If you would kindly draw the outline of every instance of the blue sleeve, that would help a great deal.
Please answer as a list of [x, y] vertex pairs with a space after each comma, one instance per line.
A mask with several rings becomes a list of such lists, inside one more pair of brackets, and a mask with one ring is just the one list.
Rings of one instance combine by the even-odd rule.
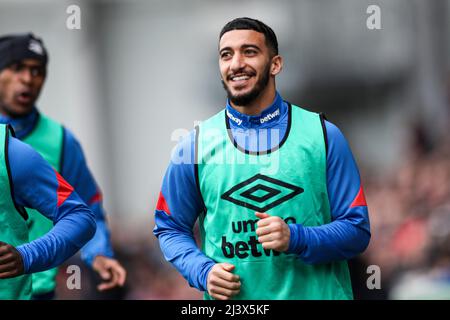
[[45, 235], [31, 242], [16, 247], [22, 256], [26, 273], [33, 273], [49, 269], [58, 266], [75, 253], [94, 236], [96, 226], [93, 213], [83, 202], [69, 184], [35, 151], [29, 146], [16, 139], [9, 137], [8, 154], [14, 200], [17, 205], [35, 209], [54, 222], [54, 227]]
[[339, 260], [347, 260], [363, 252], [368, 245], [370, 238], [370, 228], [368, 212], [358, 169], [350, 148], [344, 136], [336, 126], [326, 120], [326, 127], [328, 143], [327, 164], [327, 186], [331, 212], [332, 222], [325, 225], [313, 227], [305, 227], [299, 224], [290, 224], [291, 238], [288, 252], [297, 253], [304, 262], [309, 264], [324, 263]]
[[64, 143], [61, 174], [74, 188], [80, 197], [90, 208], [94, 214], [97, 226], [97, 230], [94, 237], [81, 249], [81, 256], [83, 260], [87, 265], [92, 266], [93, 261], [96, 256], [100, 255], [108, 257], [113, 257], [114, 255], [110, 239], [110, 235], [102, 204], [102, 194], [89, 169], [83, 152], [80, 144], [72, 133], [72, 132], [65, 128], [64, 131]]
[[194, 132], [192, 132], [178, 144], [164, 177], [161, 191], [155, 212], [155, 222], [154, 235], [158, 238], [160, 246], [166, 260], [172, 263], [188, 282], [192, 286], [202, 291], [206, 291], [207, 275], [215, 262], [204, 254], [197, 246], [193, 233], [194, 224], [203, 208], [203, 203], [195, 182], [194, 163]]

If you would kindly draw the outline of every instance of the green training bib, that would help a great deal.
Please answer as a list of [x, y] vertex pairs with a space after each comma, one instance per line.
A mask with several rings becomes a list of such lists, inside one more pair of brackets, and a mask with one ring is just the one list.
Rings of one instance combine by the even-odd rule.
[[[16, 208], [12, 199], [9, 170], [8, 166], [8, 145], [9, 127], [0, 123], [0, 241], [7, 243], [16, 247], [28, 242], [28, 230], [25, 218]], [[31, 275], [22, 275], [22, 276], [6, 279], [0, 279], [0, 300], [27, 300], [31, 298], [32, 283]]]
[[[277, 148], [263, 153], [253, 153], [242, 149], [233, 139], [224, 110], [201, 124], [197, 130], [196, 149], [197, 164], [196, 169], [198, 184], [206, 209], [199, 219], [203, 252], [217, 262], [227, 262], [235, 265], [234, 273], [241, 277], [241, 291], [234, 299], [353, 299], [347, 261], [310, 265], [306, 264], [294, 254], [289, 254], [263, 249], [256, 236], [257, 211], [280, 217], [288, 223], [299, 223], [305, 226], [318, 226], [330, 223], [331, 217], [326, 182], [326, 145], [320, 115], [289, 104], [288, 127], [284, 138]], [[211, 299], [206, 292], [205, 299]], [[272, 131], [272, 138], [277, 133]]]

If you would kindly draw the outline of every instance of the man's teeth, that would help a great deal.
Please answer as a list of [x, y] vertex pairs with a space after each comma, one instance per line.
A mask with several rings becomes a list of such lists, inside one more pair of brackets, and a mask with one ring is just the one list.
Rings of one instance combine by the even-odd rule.
[[242, 76], [232, 77], [232, 81], [236, 81], [245, 80], [249, 79], [251, 77], [244, 75], [246, 76]]

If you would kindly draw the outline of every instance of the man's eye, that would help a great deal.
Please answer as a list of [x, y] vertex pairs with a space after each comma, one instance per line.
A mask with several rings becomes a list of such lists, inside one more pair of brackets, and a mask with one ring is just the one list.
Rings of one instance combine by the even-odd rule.
[[31, 68], [30, 71], [31, 75], [34, 76], [34, 77], [43, 75], [43, 73], [44, 73], [42, 68], [34, 67], [36, 68]]
[[253, 55], [257, 53], [255, 50], [249, 49], [250, 50], [245, 50], [245, 54], [248, 55]]
[[231, 56], [231, 53], [229, 52], [225, 52], [221, 54], [221, 58], [224, 59], [222, 58], [227, 58]]

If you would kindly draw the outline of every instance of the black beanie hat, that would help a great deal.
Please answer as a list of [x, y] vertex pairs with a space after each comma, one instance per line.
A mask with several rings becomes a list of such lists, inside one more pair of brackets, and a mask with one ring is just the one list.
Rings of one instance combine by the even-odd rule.
[[24, 33], [26, 34], [7, 35], [0, 37], [0, 71], [12, 64], [27, 59], [35, 59], [41, 61], [46, 68], [48, 60], [48, 55], [41, 39], [36, 37], [31, 33]]

